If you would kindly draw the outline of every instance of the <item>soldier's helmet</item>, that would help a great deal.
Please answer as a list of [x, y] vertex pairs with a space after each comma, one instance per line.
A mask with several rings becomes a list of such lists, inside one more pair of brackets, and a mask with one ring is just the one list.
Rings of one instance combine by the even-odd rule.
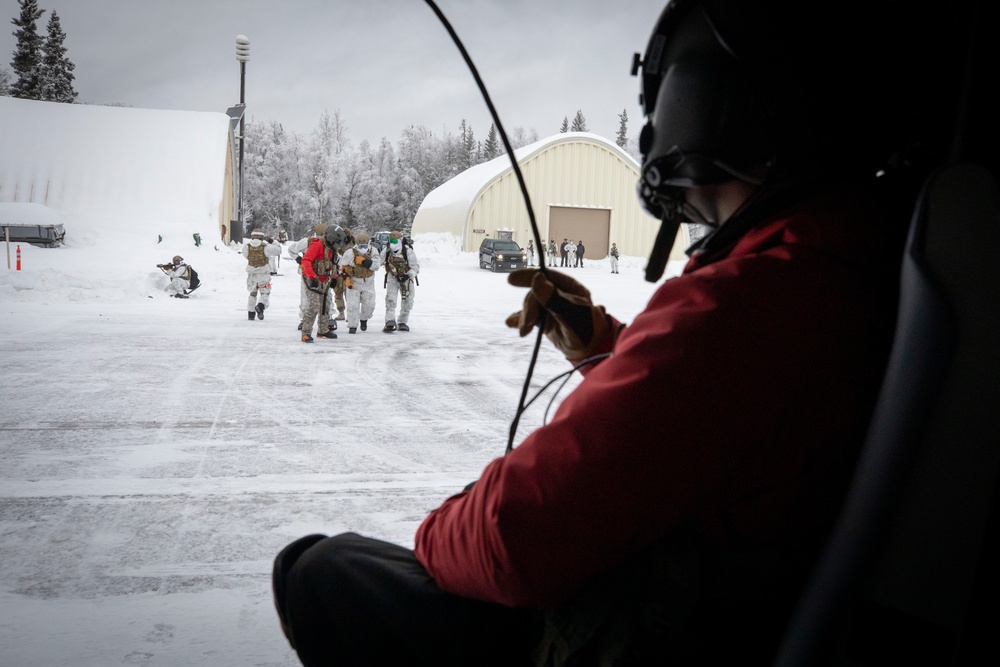
[[324, 241], [327, 247], [341, 251], [347, 244], [348, 236], [340, 226], [336, 225], [329, 225], [324, 234]]
[[364, 245], [370, 243], [370, 237], [367, 233], [361, 232], [356, 235], [355, 239], [358, 245]]
[[321, 223], [317, 223], [313, 228], [314, 234], [318, 237], [323, 237], [327, 230], [327, 225]]
[[183, 258], [181, 256], [177, 255], [172, 258], [172, 262], [175, 266], [181, 264], [179, 263], [183, 262]]

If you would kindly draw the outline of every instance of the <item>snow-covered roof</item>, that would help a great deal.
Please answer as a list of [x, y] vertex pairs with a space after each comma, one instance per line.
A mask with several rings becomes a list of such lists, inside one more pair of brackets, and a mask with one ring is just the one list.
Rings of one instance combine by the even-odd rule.
[[43, 102], [0, 97], [0, 202], [42, 204], [64, 216], [129, 217], [135, 224], [185, 221], [189, 224], [211, 223], [214, 230], [223, 198], [229, 135], [229, 118], [225, 113], [172, 111]]

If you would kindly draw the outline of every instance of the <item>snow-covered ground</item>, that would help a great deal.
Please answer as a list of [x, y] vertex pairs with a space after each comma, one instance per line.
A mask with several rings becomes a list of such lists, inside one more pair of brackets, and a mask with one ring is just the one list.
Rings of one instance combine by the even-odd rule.
[[[523, 295], [501, 276], [479, 269], [475, 253], [461, 253], [452, 237], [426, 235], [415, 240], [422, 269], [409, 333], [383, 334], [383, 290], [368, 332], [302, 345], [297, 333], [299, 290], [295, 264], [283, 256], [265, 321], [246, 320], [245, 261], [236, 249], [207, 240], [197, 248], [188, 229], [79, 219], [67, 220], [67, 246], [49, 250], [21, 245], [21, 272], [0, 255], [0, 661], [3, 667], [102, 667], [117, 665], [245, 667], [299, 664], [279, 630], [271, 603], [270, 572], [273, 556], [288, 542], [310, 532], [336, 533], [349, 530], [411, 546], [414, 531], [425, 514], [478, 475], [485, 464], [503, 453], [535, 337], [520, 338], [502, 320], [518, 308]], [[642, 309], [655, 287], [643, 281], [644, 258], [623, 258], [621, 273], [613, 276], [603, 260], [569, 271], [591, 289], [595, 301], [626, 322]], [[166, 278], [154, 266], [180, 253], [199, 273], [204, 284], [188, 301], [165, 297]], [[545, 341], [532, 384], [536, 388], [569, 366]], [[522, 417], [517, 441], [543, 420], [548, 394]]]

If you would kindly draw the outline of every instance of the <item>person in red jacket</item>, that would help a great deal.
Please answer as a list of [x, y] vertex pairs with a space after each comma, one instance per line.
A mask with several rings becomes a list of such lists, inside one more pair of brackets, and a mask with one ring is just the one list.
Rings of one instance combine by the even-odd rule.
[[306, 307], [304, 311], [301, 332], [301, 341], [305, 343], [313, 343], [312, 329], [318, 319], [317, 337], [336, 339], [338, 335], [326, 326], [330, 315], [326, 310], [329, 304], [328, 293], [338, 279], [338, 254], [347, 243], [347, 236], [343, 229], [336, 225], [330, 225], [326, 229], [322, 238], [313, 238], [306, 250], [301, 261], [302, 279], [306, 287]]
[[[866, 119], [854, 114], [845, 93], [861, 82], [842, 79], [853, 63], [829, 58], [826, 48], [859, 49], [867, 35], [845, 15], [788, 1], [672, 0], [665, 8], [642, 61], [644, 111], [640, 197], [663, 222], [646, 275], [659, 280], [679, 223], [709, 224], [715, 231], [695, 244], [682, 275], [662, 283], [644, 310], [627, 326], [592, 303], [587, 288], [566, 275], [542, 268], [513, 272], [509, 283], [528, 290], [522, 309], [506, 320], [524, 336], [538, 325], [585, 377], [552, 418], [426, 517], [416, 532], [414, 550], [354, 534], [307, 536], [288, 545], [275, 560], [273, 586], [281, 626], [303, 664], [554, 665], [619, 664], [757, 664], [769, 662], [792, 606], [837, 511], [877, 393], [891, 340], [901, 247], [911, 182], [878, 172], [884, 153], [885, 109], [873, 104]], [[804, 25], [831, 32], [799, 34]]]

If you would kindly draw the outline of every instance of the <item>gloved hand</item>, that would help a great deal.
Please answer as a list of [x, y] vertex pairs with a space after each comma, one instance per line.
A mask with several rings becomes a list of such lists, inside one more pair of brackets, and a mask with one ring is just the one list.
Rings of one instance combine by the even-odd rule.
[[415, 279], [417, 275], [415, 271], [411, 269], [406, 274], [409, 279]]
[[544, 327], [545, 334], [569, 361], [579, 361], [592, 355], [605, 342], [612, 332], [611, 322], [603, 306], [592, 305], [589, 291], [577, 281], [564, 274], [549, 270], [548, 275], [537, 269], [523, 269], [510, 273], [508, 281], [511, 285], [530, 288], [521, 311], [511, 314], [506, 320], [507, 326], [518, 329], [522, 338], [538, 324], [540, 311], [545, 310]]
[[313, 289], [318, 289], [319, 285], [319, 282], [318, 278], [314, 277], [308, 280], [308, 286]]
[[268, 244], [273, 244], [274, 242], [274, 238], [269, 236], [265, 239]]
[[360, 255], [355, 255], [354, 257], [354, 261], [355, 265], [361, 265], [363, 261], [364, 258]]
[[297, 255], [296, 257], [295, 255], [295, 260], [297, 264], [301, 265], [302, 261], [302, 257]]
[[372, 260], [368, 258], [363, 259], [360, 263], [363, 268], [370, 269], [372, 265]]

